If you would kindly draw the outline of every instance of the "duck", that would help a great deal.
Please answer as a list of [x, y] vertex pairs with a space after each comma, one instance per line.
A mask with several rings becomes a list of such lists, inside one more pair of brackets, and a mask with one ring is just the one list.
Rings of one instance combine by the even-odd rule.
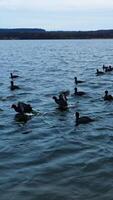
[[59, 98], [55, 96], [53, 96], [53, 98], [58, 105], [59, 105], [59, 109], [64, 110], [66, 110], [68, 106], [67, 99], [68, 98], [64, 98], [66, 97], [62, 94], [61, 95], [60, 93]]
[[99, 75], [103, 75], [106, 74], [102, 71], [99, 71], [99, 70], [98, 68], [96, 73], [97, 77]]
[[91, 117], [85, 116], [79, 117], [79, 112], [76, 112], [76, 125], [82, 124], [86, 124], [91, 122], [95, 120], [90, 118]]
[[18, 102], [16, 106], [16, 104], [12, 104], [11, 108], [12, 108], [18, 113], [22, 114], [26, 113], [30, 113], [34, 110], [32, 110], [32, 106], [29, 104], [27, 104], [23, 102]]
[[74, 92], [75, 90], [74, 95], [77, 96], [82, 96], [86, 94], [85, 92], [81, 91], [77, 91], [77, 88], [75, 86]]
[[74, 77], [75, 82], [76, 86], [78, 83], [83, 83], [85, 81], [79, 80], [77, 80], [77, 77]]
[[104, 100], [108, 100], [109, 101], [113, 100], [113, 96], [112, 95], [108, 95], [108, 91], [106, 89], [105, 93]]
[[19, 86], [13, 84], [15, 83], [12, 81], [11, 80], [11, 84], [10, 88], [11, 90], [20, 89]]
[[13, 73], [10, 73], [10, 75], [11, 79], [16, 78], [20, 77], [17, 75], [13, 75]]

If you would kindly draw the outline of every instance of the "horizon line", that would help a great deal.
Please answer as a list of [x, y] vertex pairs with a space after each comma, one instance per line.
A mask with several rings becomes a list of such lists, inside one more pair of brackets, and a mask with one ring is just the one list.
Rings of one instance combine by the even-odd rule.
[[81, 31], [85, 32], [90, 31], [108, 31], [106, 30], [110, 31], [108, 30], [113, 30], [113, 27], [112, 29], [110, 28], [106, 29], [106, 28], [101, 29], [103, 28], [99, 29], [94, 29], [80, 30], [67, 30], [69, 29], [65, 30], [61, 29], [53, 30], [48, 30], [44, 28], [32, 27], [23, 27], [9, 28], [10, 27], [6, 28], [1, 28], [0, 26], [0, 29], [6, 29], [10, 30], [15, 29], [36, 29], [45, 30], [46, 32], [55, 31], [59, 31], [66, 32], [64, 31], [71, 32], [76, 32], [74, 31], [78, 32]]

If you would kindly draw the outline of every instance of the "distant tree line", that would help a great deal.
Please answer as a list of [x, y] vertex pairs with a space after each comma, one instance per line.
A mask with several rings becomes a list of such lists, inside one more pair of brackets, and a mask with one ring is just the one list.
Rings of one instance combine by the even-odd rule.
[[0, 29], [0, 38], [1, 40], [6, 39], [100, 39], [100, 38], [104, 39], [108, 39], [113, 38], [113, 30], [105, 30], [87, 31], [47, 31], [43, 29], [34, 29], [28, 28], [23, 29], [19, 28], [20, 29], [16, 28], [18, 29]]

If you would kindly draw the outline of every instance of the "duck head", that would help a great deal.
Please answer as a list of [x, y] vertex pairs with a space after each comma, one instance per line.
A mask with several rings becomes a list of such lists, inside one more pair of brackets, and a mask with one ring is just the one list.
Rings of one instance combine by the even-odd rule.
[[106, 89], [105, 93], [106, 97], [108, 95], [108, 91]]
[[74, 77], [75, 81], [77, 80], [77, 77]]

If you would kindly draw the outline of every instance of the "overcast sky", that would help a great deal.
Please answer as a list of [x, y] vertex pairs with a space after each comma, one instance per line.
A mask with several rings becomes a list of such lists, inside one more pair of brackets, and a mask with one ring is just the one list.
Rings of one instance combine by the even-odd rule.
[[30, 28], [43, 28], [47, 30], [85, 30], [108, 29], [113, 29], [113, 0], [0, 0], [0, 28], [17, 28], [21, 27]]

